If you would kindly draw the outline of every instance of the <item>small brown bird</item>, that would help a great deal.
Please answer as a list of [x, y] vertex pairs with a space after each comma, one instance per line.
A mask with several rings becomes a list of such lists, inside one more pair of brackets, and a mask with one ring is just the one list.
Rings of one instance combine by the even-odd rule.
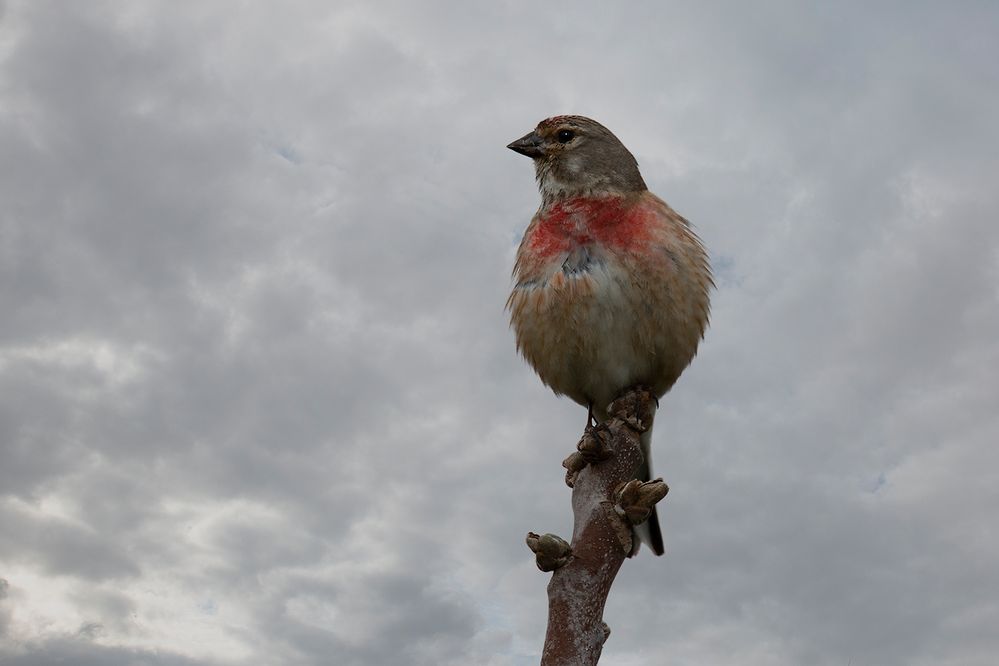
[[[540, 122], [534, 130], [507, 147], [534, 160], [542, 203], [523, 236], [514, 267], [515, 285], [507, 303], [519, 350], [551, 390], [586, 406], [599, 423], [606, 419], [606, 408], [617, 395], [634, 385], [643, 385], [662, 398], [693, 359], [708, 322], [712, 277], [706, 252], [687, 221], [648, 190], [632, 154], [606, 127], [583, 116], [557, 116]], [[636, 530], [657, 555], [663, 554], [663, 542], [656, 512]], [[639, 478], [651, 479], [650, 430], [641, 436], [645, 461]]]

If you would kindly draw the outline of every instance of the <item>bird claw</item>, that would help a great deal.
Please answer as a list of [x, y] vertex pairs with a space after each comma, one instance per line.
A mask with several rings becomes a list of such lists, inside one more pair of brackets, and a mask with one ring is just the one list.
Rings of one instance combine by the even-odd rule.
[[584, 429], [584, 433], [577, 445], [577, 449], [587, 463], [594, 464], [601, 462], [609, 458], [611, 453], [607, 445], [607, 440], [610, 436], [610, 430], [608, 425], [603, 423], [599, 423], [595, 425], [589, 425]]
[[572, 453], [562, 462], [562, 466], [567, 469], [565, 481], [568, 487], [572, 488], [579, 473], [589, 464], [596, 464], [611, 457], [611, 452], [604, 438], [609, 436], [609, 427], [603, 424], [587, 425], [582, 437], [577, 444], [577, 451]]
[[[639, 433], [644, 433], [650, 428], [658, 405], [658, 399], [652, 391], [642, 386], [637, 386], [629, 389], [617, 397], [608, 407], [609, 413], [620, 419], [630, 428]], [[655, 408], [651, 407], [654, 402]]]
[[[572, 488], [580, 471], [588, 464], [597, 464], [610, 458], [613, 454], [610, 444], [612, 434], [609, 422], [597, 422], [593, 414], [592, 402], [588, 407], [587, 422], [583, 435], [577, 445], [577, 451], [565, 459], [562, 464], [567, 470], [565, 481], [568, 487]], [[655, 413], [652, 402], [658, 406], [658, 400], [652, 391], [642, 386], [636, 386], [623, 393], [610, 404], [608, 411], [613, 417], [621, 420], [627, 427], [635, 432], [642, 433], [648, 430]]]
[[571, 546], [562, 538], [550, 533], [541, 535], [529, 531], [526, 538], [526, 544], [535, 554], [537, 567], [542, 571], [549, 572], [565, 566], [572, 558]]

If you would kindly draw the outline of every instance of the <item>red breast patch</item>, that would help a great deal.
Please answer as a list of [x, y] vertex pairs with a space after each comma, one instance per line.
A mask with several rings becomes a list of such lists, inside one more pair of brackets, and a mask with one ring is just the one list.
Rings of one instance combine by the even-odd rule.
[[539, 221], [528, 240], [528, 246], [531, 252], [546, 257], [570, 251], [574, 247], [592, 244], [618, 249], [624, 249], [647, 238], [647, 222], [651, 213], [642, 206], [627, 202], [622, 197], [607, 197], [591, 198], [577, 197], [558, 202], [542, 213]]

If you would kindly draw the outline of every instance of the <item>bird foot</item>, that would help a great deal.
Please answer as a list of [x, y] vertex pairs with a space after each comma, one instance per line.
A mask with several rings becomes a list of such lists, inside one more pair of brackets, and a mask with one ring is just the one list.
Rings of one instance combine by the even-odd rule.
[[612, 454], [608, 444], [608, 440], [610, 436], [610, 428], [605, 424], [599, 423], [595, 424], [591, 423], [586, 426], [583, 435], [577, 444], [577, 451], [572, 453], [562, 462], [562, 466], [567, 469], [565, 481], [568, 487], [573, 488], [578, 473], [589, 464], [595, 464], [608, 459]]
[[644, 433], [650, 428], [658, 405], [658, 399], [652, 391], [645, 387], [637, 386], [629, 389], [617, 397], [608, 407], [608, 411], [611, 415], [620, 419], [630, 428], [639, 433]]
[[526, 544], [535, 554], [537, 567], [542, 571], [547, 572], [553, 571], [567, 564], [572, 558], [571, 546], [562, 538], [550, 533], [541, 535], [529, 531], [526, 538]]
[[611, 436], [610, 429], [606, 423], [588, 424], [581, 438], [577, 445], [577, 450], [583, 457], [587, 463], [592, 464], [598, 463], [609, 458], [611, 454], [608, 445], [608, 441]]

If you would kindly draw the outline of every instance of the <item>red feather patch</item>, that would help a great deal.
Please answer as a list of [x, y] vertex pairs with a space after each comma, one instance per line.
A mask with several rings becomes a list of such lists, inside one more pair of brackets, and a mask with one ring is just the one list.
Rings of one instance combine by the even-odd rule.
[[615, 249], [624, 249], [648, 239], [648, 223], [650, 214], [655, 214], [643, 206], [619, 197], [586, 198], [578, 197], [557, 202], [542, 213], [528, 240], [529, 250], [540, 258], [546, 258], [569, 251], [574, 247], [590, 244], [596, 244]]

